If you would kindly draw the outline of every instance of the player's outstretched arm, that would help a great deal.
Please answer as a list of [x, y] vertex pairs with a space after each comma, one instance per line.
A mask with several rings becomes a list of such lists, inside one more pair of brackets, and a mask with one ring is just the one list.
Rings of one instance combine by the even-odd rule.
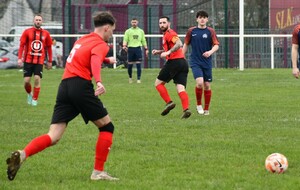
[[104, 61], [105, 63], [114, 64], [117, 62], [115, 57], [106, 57]]
[[161, 50], [153, 49], [152, 52], [153, 55], [159, 55], [164, 51], [162, 50]]

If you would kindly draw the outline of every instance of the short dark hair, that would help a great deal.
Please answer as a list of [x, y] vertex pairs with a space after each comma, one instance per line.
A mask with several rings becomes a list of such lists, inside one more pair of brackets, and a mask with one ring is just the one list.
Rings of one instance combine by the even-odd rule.
[[168, 16], [167, 16], [161, 16], [160, 19], [166, 18], [169, 23], [170, 19]]
[[108, 24], [113, 26], [114, 25], [116, 21], [111, 12], [107, 11], [100, 11], [102, 12], [98, 12], [94, 15], [96, 16], [93, 16], [94, 24], [95, 27], [98, 27]]
[[196, 15], [196, 18], [201, 17], [209, 18], [208, 17], [208, 13], [206, 11], [200, 10], [202, 11], [198, 11]]
[[34, 17], [38, 16], [43, 18], [41, 13], [38, 13], [34, 15]]

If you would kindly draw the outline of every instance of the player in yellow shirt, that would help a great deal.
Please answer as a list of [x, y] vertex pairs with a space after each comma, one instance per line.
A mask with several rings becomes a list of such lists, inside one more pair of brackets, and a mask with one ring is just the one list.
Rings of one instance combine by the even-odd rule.
[[148, 56], [148, 51], [147, 44], [144, 32], [141, 28], [138, 27], [138, 20], [134, 17], [131, 21], [131, 25], [132, 27], [126, 30], [124, 35], [123, 44], [123, 49], [125, 49], [128, 53], [128, 66], [127, 66], [129, 78], [129, 83], [133, 82], [132, 78], [132, 74], [133, 64], [136, 64], [137, 70], [137, 83], [141, 83], [141, 74], [142, 70], [141, 67], [142, 55], [142, 51], [141, 47], [143, 46], [145, 50], [146, 56]]

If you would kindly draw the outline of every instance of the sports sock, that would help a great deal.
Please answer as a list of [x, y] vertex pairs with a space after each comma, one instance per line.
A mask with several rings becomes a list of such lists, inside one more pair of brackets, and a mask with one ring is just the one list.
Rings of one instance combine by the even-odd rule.
[[132, 78], [132, 74], [133, 64], [128, 64], [128, 66], [127, 66], [129, 78]]
[[24, 149], [26, 157], [26, 158], [39, 152], [50, 146], [51, 146], [52, 142], [50, 136], [47, 134], [43, 135], [42, 135], [32, 140]]
[[189, 99], [188, 95], [186, 91], [183, 91], [178, 94], [180, 98], [183, 110], [183, 111], [189, 108]]
[[160, 84], [156, 86], [156, 88], [163, 100], [167, 103], [168, 103], [172, 100], [171, 99], [165, 86], [166, 85]]
[[24, 86], [25, 89], [28, 94], [30, 94], [32, 89], [31, 84], [29, 83], [25, 83]]
[[210, 90], [204, 90], [205, 101], [205, 105], [204, 110], [209, 110], [210, 103], [212, 94], [212, 91]]
[[196, 101], [197, 105], [202, 105], [202, 94], [203, 90], [204, 89], [200, 88], [195, 87], [195, 89]]
[[33, 96], [33, 100], [37, 100], [40, 92], [40, 88], [38, 88], [34, 87]]
[[136, 63], [137, 71], [137, 80], [140, 80], [141, 76], [141, 71], [142, 73], [141, 67], [141, 63], [137, 64]]
[[104, 169], [104, 165], [107, 159], [112, 142], [112, 139], [113, 135], [111, 132], [103, 131], [99, 133], [98, 138], [96, 145], [95, 157], [94, 170], [103, 171]]

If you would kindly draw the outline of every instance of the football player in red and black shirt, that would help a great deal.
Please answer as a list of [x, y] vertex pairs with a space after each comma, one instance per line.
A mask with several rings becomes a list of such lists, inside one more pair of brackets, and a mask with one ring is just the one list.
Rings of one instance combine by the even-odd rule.
[[[115, 28], [115, 19], [110, 12], [99, 12], [94, 17], [94, 22], [95, 28], [93, 32], [82, 37], [76, 41], [67, 59], [65, 70], [59, 87], [49, 132], [34, 139], [21, 150], [13, 152], [7, 160], [7, 174], [9, 180], [13, 180], [22, 163], [30, 156], [34, 155], [47, 148], [56, 144], [62, 137], [67, 127], [68, 123], [80, 113], [86, 123], [91, 121], [95, 124], [99, 131], [95, 151], [94, 166], [90, 180], [118, 180], [118, 178], [110, 176], [104, 169], [104, 165], [106, 161], [112, 144], [114, 127], [107, 110], [98, 96], [104, 94], [106, 90], [102, 82], [101, 75], [101, 65], [103, 62], [110, 63], [117, 63], [114, 57], [106, 57], [109, 50], [107, 42], [112, 35]], [[95, 85], [95, 90], [92, 80], [93, 78]]]
[[[24, 87], [28, 95], [27, 100], [28, 104], [35, 106], [37, 105], [37, 102], [40, 91], [40, 81], [42, 77], [43, 66], [46, 55], [46, 51], [48, 58], [47, 69], [50, 69], [52, 66], [52, 40], [48, 31], [41, 28], [42, 23], [43, 19], [41, 15], [37, 14], [34, 18], [34, 26], [25, 30], [22, 34], [20, 41], [20, 45], [18, 55], [18, 65], [21, 67], [24, 62], [23, 69], [24, 75]], [[32, 87], [30, 81], [33, 74], [34, 76], [34, 83], [33, 94], [32, 91]]]
[[159, 26], [163, 34], [163, 50], [155, 50], [157, 49], [152, 50], [152, 55], [160, 55], [161, 58], [165, 58], [167, 61], [161, 70], [155, 82], [155, 86], [161, 97], [165, 101], [166, 105], [161, 115], [164, 116], [168, 114], [175, 106], [175, 103], [171, 99], [165, 86], [165, 84], [172, 80], [173, 80], [176, 86], [177, 92], [181, 101], [183, 111], [183, 115], [180, 117], [183, 119], [190, 118], [191, 112], [189, 109], [189, 98], [185, 88], [187, 83], [187, 78], [189, 70], [187, 61], [184, 59], [184, 55], [181, 47], [182, 43], [176, 32], [170, 28], [170, 22], [168, 16], [162, 16], [159, 20]]

